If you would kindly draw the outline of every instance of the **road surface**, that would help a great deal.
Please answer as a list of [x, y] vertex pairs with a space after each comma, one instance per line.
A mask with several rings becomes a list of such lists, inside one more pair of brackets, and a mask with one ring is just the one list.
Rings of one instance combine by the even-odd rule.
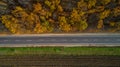
[[71, 46], [69, 45], [76, 46], [120, 46], [120, 37], [119, 33], [118, 35], [76, 35], [72, 34], [74, 35], [50, 35], [38, 36], [40, 35], [36, 36], [0, 36], [0, 46], [14, 46], [12, 45], [20, 46], [24, 46], [22, 45], [27, 46], [36, 46], [34, 45], [41, 46], [53, 46], [51, 45], [56, 46], [54, 45], [59, 46]]

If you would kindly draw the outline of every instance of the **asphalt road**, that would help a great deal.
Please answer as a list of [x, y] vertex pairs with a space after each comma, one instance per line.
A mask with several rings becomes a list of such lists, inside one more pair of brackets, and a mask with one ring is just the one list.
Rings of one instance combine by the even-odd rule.
[[97, 45], [101, 46], [99, 45], [104, 46], [108, 45], [113, 46], [120, 46], [120, 35], [68, 35], [70, 36], [62, 35], [55, 35], [57, 36], [51, 35], [53, 36], [1, 36], [0, 39], [0, 46], [5, 45], [3, 46], [7, 45], [11, 45], [9, 46], [16, 45], [34, 45], [32, 46], [37, 45], [44, 45], [42, 46], [47, 45], [59, 45], [57, 46], [64, 45], [71, 45], [75, 46], [73, 45], [79, 45], [77, 46], [82, 45], [84, 46], [85, 45], [93, 46], [91, 45], [96, 45], [97, 47]]

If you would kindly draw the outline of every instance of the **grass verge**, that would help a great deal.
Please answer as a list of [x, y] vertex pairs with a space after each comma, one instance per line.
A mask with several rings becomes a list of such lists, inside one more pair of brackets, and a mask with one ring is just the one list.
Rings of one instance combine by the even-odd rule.
[[120, 47], [8, 47], [10, 48], [6, 47], [0, 47], [0, 55], [18, 55], [33, 54], [37, 54], [41, 55], [48, 54], [53, 54], [68, 55], [119, 55], [120, 57]]

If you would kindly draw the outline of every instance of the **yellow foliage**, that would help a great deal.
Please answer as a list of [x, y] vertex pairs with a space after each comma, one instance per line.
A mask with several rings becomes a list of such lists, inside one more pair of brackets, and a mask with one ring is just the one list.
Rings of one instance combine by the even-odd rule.
[[78, 10], [79, 9], [83, 8], [83, 9], [87, 7], [87, 3], [85, 2], [83, 1], [85, 0], [82, 0], [78, 2], [77, 5]]
[[40, 28], [42, 28], [40, 24], [39, 22], [38, 25], [37, 23], [34, 29], [34, 32], [39, 33], [43, 33], [44, 31]]
[[99, 13], [97, 12], [101, 13], [103, 10], [104, 12], [105, 7], [103, 6], [99, 6], [96, 8], [94, 8], [87, 11], [87, 13], [97, 13], [95, 12]]
[[43, 2], [48, 6], [50, 7], [52, 3], [50, 1], [46, 0]]
[[[108, 20], [106, 19], [110, 17], [110, 20], [115, 21], [114, 20], [114, 19], [112, 20], [112, 18], [117, 17], [117, 19], [120, 14], [120, 10], [119, 3], [115, 3], [118, 2], [120, 2], [119, 0], [86, 0], [72, 1], [73, 4], [69, 3], [67, 3], [69, 1], [58, 0], [45, 0], [43, 1], [35, 0], [34, 3], [31, 3], [31, 9], [33, 9], [34, 10], [29, 10], [29, 9], [18, 6], [16, 6], [14, 10], [11, 9], [9, 14], [3, 14], [3, 16], [1, 18], [2, 22], [6, 27], [7, 28], [13, 33], [29, 33], [27, 32], [40, 33], [49, 32], [53, 31], [53, 27], [57, 27], [59, 26], [60, 31], [62, 31], [69, 32], [73, 30], [74, 31], [81, 31], [85, 30], [88, 26], [88, 22], [89, 23], [91, 24], [93, 20], [93, 26], [95, 21], [96, 22], [99, 24], [96, 26], [98, 29], [102, 29], [104, 27], [104, 23], [103, 20], [105, 20], [109, 21], [109, 18]], [[109, 25], [113, 28], [120, 28], [120, 23], [112, 22], [110, 22]], [[115, 8], [113, 8], [114, 6], [111, 7], [111, 3], [113, 2], [118, 5], [115, 5]], [[92, 17], [96, 17], [95, 19]], [[1, 12], [0, 16], [2, 14]], [[59, 24], [57, 23], [58, 21], [59, 23]], [[75, 2], [76, 4], [73, 3]], [[70, 10], [73, 9], [72, 11]], [[96, 21], [99, 20], [98, 22]], [[115, 20], [118, 21], [120, 20]], [[62, 3], [60, 2], [62, 1]], [[63, 3], [64, 1], [65, 3]], [[110, 2], [110, 6], [109, 4]], [[72, 7], [70, 7], [71, 5]], [[67, 8], [68, 6], [68, 10]]]
[[88, 13], [95, 13], [96, 11], [96, 9], [92, 9], [88, 11], [86, 12]]
[[34, 15], [35, 16], [33, 13], [30, 13], [30, 14], [27, 18], [28, 21], [34, 21], [35, 19]]
[[104, 24], [103, 25], [103, 20], [99, 20], [98, 23], [97, 28], [99, 29], [103, 28]]
[[96, 12], [99, 12], [104, 11], [105, 7], [103, 6], [99, 6], [96, 8]]
[[111, 0], [101, 0], [101, 2], [104, 6], [105, 5], [111, 2]]
[[52, 32], [53, 30], [54, 29], [50, 26], [49, 22], [45, 21], [44, 23], [38, 23], [35, 25], [34, 32], [39, 33]]
[[116, 7], [116, 9], [115, 7], [113, 11], [114, 15], [115, 16], [119, 16], [120, 14], [120, 7]]
[[46, 21], [46, 18], [44, 16], [40, 16], [40, 20], [42, 21]]
[[118, 31], [120, 31], [120, 22], [117, 22], [116, 25]]
[[35, 19], [36, 21], [35, 15], [32, 13], [23, 21], [27, 22], [23, 25], [26, 25], [26, 28], [32, 31], [32, 30], [34, 26], [33, 26], [35, 23]]
[[25, 17], [29, 16], [28, 15], [25, 10], [21, 7], [17, 6], [15, 9], [15, 10], [12, 11], [12, 13], [14, 16], [19, 18], [20, 17], [24, 18], [25, 20]]
[[58, 5], [57, 11], [58, 10], [59, 12], [63, 12], [63, 9], [61, 5]]
[[54, 1], [45, 0], [44, 3], [49, 7], [51, 12], [53, 12], [56, 8], [57, 7], [58, 7], [58, 11], [62, 11], [62, 7], [58, 4], [60, 4], [60, 0], [52, 0]]
[[51, 13], [52, 12], [56, 9], [55, 5], [51, 5], [50, 8]]
[[55, 1], [55, 5], [58, 6], [60, 4], [61, 0], [53, 0]]
[[39, 13], [42, 9], [42, 5], [39, 3], [33, 5], [34, 9], [34, 11], [32, 12]]
[[81, 31], [82, 31], [86, 29], [88, 26], [88, 25], [85, 19], [87, 18], [85, 16], [86, 12], [79, 10], [73, 9], [73, 10], [70, 16], [70, 23], [72, 27], [74, 30], [74, 31], [78, 31], [76, 30]]
[[79, 23], [77, 24], [77, 28], [80, 32], [81, 31], [85, 30], [88, 26], [87, 22], [85, 20], [83, 21], [79, 21]]
[[106, 10], [101, 13], [100, 14], [100, 18], [101, 20], [104, 19], [109, 16], [110, 12], [110, 10]]
[[73, 9], [73, 10], [70, 17], [71, 17], [71, 20], [75, 21], [79, 21], [80, 20], [80, 16], [77, 10], [75, 9]]
[[115, 26], [115, 22], [110, 22], [110, 26], [114, 27]]
[[56, 22], [52, 19], [50, 17], [48, 21], [53, 24], [54, 23]]
[[87, 13], [83, 11], [79, 11], [79, 16], [81, 17], [85, 17], [83, 16]]
[[39, 15], [46, 16], [47, 12], [48, 11], [42, 10], [38, 12], [41, 14]]
[[[18, 10], [18, 6], [16, 9], [12, 11], [12, 14], [14, 15], [6, 15], [2, 16], [2, 21], [9, 30], [13, 33], [33, 33], [33, 31], [37, 32], [38, 29], [38, 32], [43, 32], [41, 31], [46, 32], [47, 30], [46, 29], [48, 28], [46, 24], [46, 26], [41, 26], [43, 25], [40, 26], [40, 19], [38, 15], [35, 15], [37, 14], [33, 12], [32, 14], [32, 11], [29, 15], [24, 9], [21, 9], [20, 6]], [[39, 25], [40, 27], [38, 27]], [[35, 30], [34, 28], [35, 26]]]
[[58, 18], [59, 22], [59, 29], [65, 32], [70, 32], [71, 31], [71, 27], [70, 24], [68, 24], [65, 17], [63, 16], [62, 16]]
[[71, 27], [70, 25], [65, 23], [66, 24], [60, 25], [60, 29], [63, 31], [68, 32], [72, 31], [71, 30], [70, 26]]
[[44, 21], [44, 23], [38, 23], [35, 25], [34, 32], [39, 33], [52, 32], [53, 30], [53, 29], [50, 25], [48, 21]]
[[45, 14], [46, 19], [47, 19], [52, 16], [52, 13], [48, 11], [46, 11], [46, 16]]
[[88, 0], [88, 7], [89, 9], [95, 6], [97, 1], [95, 0]]
[[6, 28], [7, 28], [13, 33], [20, 33], [22, 31], [18, 29], [21, 29], [20, 25], [17, 23], [19, 21], [17, 19], [9, 15], [5, 15], [3, 16], [2, 16], [1, 20], [2, 18], [2, 23], [5, 24]]
[[14, 11], [15, 13], [21, 11], [25, 10], [19, 6], [17, 6]]

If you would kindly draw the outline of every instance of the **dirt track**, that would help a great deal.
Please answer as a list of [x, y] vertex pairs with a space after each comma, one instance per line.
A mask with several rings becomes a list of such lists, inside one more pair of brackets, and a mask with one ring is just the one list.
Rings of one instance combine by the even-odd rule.
[[25, 55], [23, 56], [0, 56], [0, 67], [99, 67], [97, 66], [102, 67], [110, 66], [117, 67], [115, 66], [119, 67], [120, 65], [120, 56], [67, 56], [51, 55], [42, 55], [44, 56], [36, 55]]

